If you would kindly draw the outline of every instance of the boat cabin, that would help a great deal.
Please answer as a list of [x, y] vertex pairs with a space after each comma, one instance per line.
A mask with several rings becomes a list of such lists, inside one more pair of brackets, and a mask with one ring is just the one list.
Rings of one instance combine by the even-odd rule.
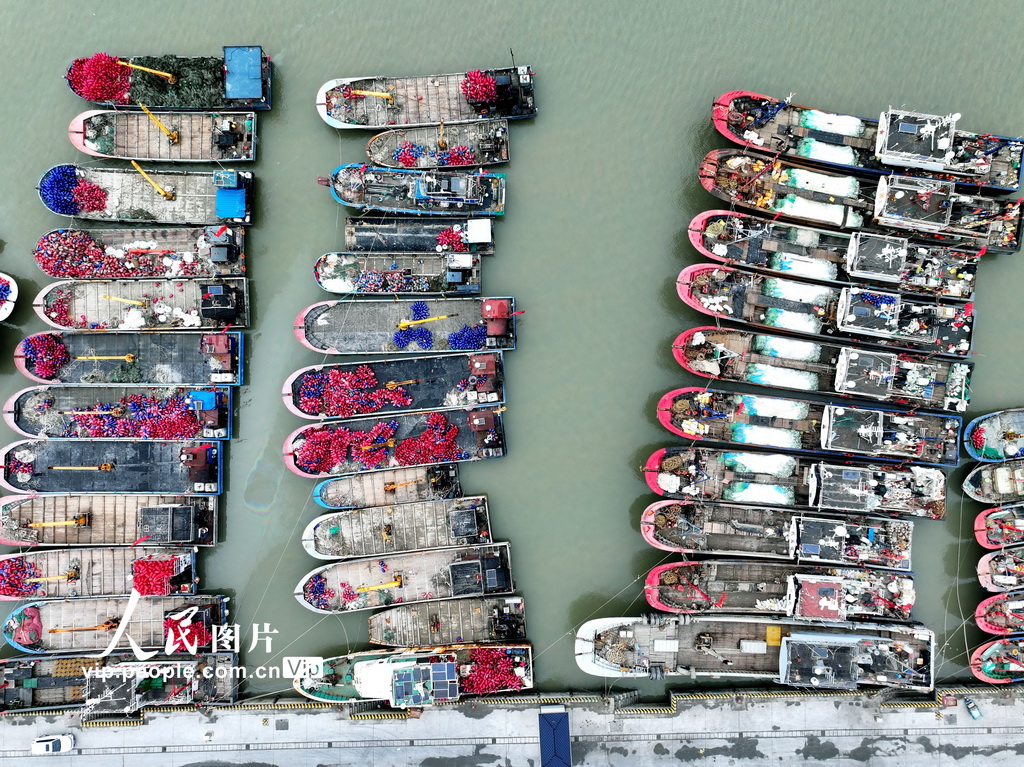
[[931, 688], [933, 681], [931, 662], [933, 639], [923, 646], [914, 643], [894, 641], [888, 637], [876, 637], [853, 634], [837, 634], [795, 633], [783, 637], [780, 658], [780, 682], [794, 686], [854, 690], [866, 683], [908, 688]]
[[[879, 160], [888, 165], [923, 169], [941, 172], [950, 172], [953, 165], [957, 165], [954, 148], [956, 122], [960, 117], [960, 113], [944, 116], [932, 115], [897, 109], [891, 109], [880, 115], [876, 140], [875, 153]], [[972, 169], [968, 164], [961, 172], [981, 173], [980, 164]]]

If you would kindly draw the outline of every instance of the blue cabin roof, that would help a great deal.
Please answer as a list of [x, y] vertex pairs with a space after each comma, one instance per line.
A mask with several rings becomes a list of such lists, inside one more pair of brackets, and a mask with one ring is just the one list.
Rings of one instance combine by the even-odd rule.
[[216, 190], [216, 217], [223, 219], [244, 219], [246, 215], [246, 189], [230, 189], [220, 188]]
[[258, 100], [263, 98], [262, 61], [262, 48], [258, 46], [225, 46], [224, 50], [225, 72], [225, 97], [231, 99], [243, 99]]

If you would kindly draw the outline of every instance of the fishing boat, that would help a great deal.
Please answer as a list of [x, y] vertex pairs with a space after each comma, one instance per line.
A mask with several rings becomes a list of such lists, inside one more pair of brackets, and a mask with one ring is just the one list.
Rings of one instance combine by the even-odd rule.
[[755, 216], [722, 210], [711, 210], [700, 214], [691, 221], [688, 230], [690, 242], [700, 254], [713, 260], [775, 275], [858, 286], [865, 282], [887, 286], [902, 293], [970, 300], [973, 296], [979, 260], [985, 248], [939, 246], [933, 243], [913, 242], [906, 238], [869, 232], [837, 232], [768, 220]]
[[302, 536], [302, 547], [313, 557], [326, 560], [387, 555], [434, 548], [481, 545], [491, 542], [489, 510], [486, 496], [473, 496], [346, 510], [317, 517], [305, 529]]
[[285, 382], [282, 393], [285, 405], [292, 413], [306, 419], [347, 418], [364, 414], [474, 407], [480, 405], [499, 405], [505, 401], [503, 356], [501, 352], [486, 352], [477, 354], [455, 354], [305, 367], [296, 372]]
[[316, 98], [316, 109], [321, 118], [332, 127], [350, 129], [381, 129], [400, 125], [407, 128], [429, 125], [479, 121], [501, 118], [512, 120], [535, 117], [537, 112], [534, 100], [534, 73], [529, 66], [513, 66], [461, 73], [400, 77], [356, 77], [333, 79], [321, 85]]
[[508, 543], [493, 543], [486, 546], [471, 546], [418, 551], [378, 558], [347, 560], [324, 565], [312, 571], [300, 581], [294, 592], [296, 599], [309, 610], [323, 614], [352, 612], [387, 606], [400, 602], [407, 604], [454, 598], [475, 597], [511, 594], [515, 590], [511, 573]]
[[818, 338], [834, 335], [854, 338], [861, 342], [908, 350], [964, 357], [970, 353], [974, 327], [974, 305], [907, 297], [901, 294], [873, 289], [830, 287], [800, 280], [781, 279], [712, 264], [696, 264], [683, 269], [677, 280], [677, 292], [682, 301], [701, 313], [763, 329], [789, 331]]
[[38, 188], [40, 199], [53, 213], [79, 219], [130, 223], [194, 225], [250, 224], [253, 201], [254, 175], [249, 171], [221, 170], [211, 172], [189, 171], [148, 171], [141, 168], [106, 168], [65, 164], [52, 167], [42, 177]]
[[958, 113], [942, 116], [891, 108], [881, 113], [878, 121], [818, 110], [792, 103], [792, 95], [783, 100], [749, 91], [739, 90], [725, 93], [713, 102], [712, 123], [721, 134], [733, 142], [755, 150], [782, 154], [796, 162], [805, 161], [842, 171], [874, 176], [898, 172], [928, 178], [950, 180], [978, 191], [992, 193], [1012, 192], [1019, 189], [1022, 152], [1024, 145], [1020, 139], [957, 130], [956, 125], [962, 116]]
[[[158, 655], [146, 661], [138, 661], [132, 653], [113, 653], [105, 657], [82, 655], [57, 655], [16, 657], [0, 661], [0, 712], [27, 713], [84, 707], [83, 719], [92, 719], [111, 713], [132, 713], [146, 706], [234, 702], [238, 680], [227, 670], [237, 666], [237, 657], [232, 653], [199, 653], [191, 660]], [[167, 683], [153, 685], [153, 679], [166, 679]], [[199, 672], [202, 668], [210, 668], [209, 677]], [[176, 694], [168, 696], [168, 688]]]
[[984, 589], [994, 592], [1006, 592], [1024, 589], [1024, 548], [1018, 547], [1011, 547], [987, 553], [980, 558], [977, 567], [978, 580]]
[[459, 497], [462, 493], [457, 464], [445, 463], [421, 467], [400, 467], [363, 472], [318, 483], [313, 492], [313, 499], [320, 507], [339, 509], [356, 509]]
[[217, 541], [218, 505], [216, 496], [102, 495], [65, 495], [10, 495], [0, 497], [0, 544], [19, 547], [44, 546], [78, 547], [83, 546], [126, 546], [144, 543], [156, 546], [215, 546]]
[[256, 144], [256, 114], [252, 112], [203, 112], [91, 110], [77, 115], [69, 124], [68, 135], [73, 146], [84, 153], [94, 157], [162, 162], [241, 162], [254, 160]]
[[585, 672], [598, 677], [666, 679], [679, 676], [694, 681], [708, 679], [737, 679], [772, 682], [793, 687], [852, 690], [873, 686], [923, 692], [934, 689], [934, 633], [922, 626], [879, 623], [852, 623], [811, 626], [797, 619], [715, 615], [669, 616], [657, 614], [640, 617], [614, 617], [589, 620], [577, 631], [575, 643], [576, 664]]
[[365, 210], [375, 210], [410, 215], [461, 216], [471, 212], [476, 216], [500, 216], [505, 214], [506, 174], [463, 171], [425, 171], [371, 167], [364, 164], [346, 164], [335, 168], [330, 178], [322, 179], [321, 183], [329, 187], [334, 198], [340, 204]]
[[1024, 504], [1012, 504], [993, 508], [989, 508], [977, 515], [974, 522], [974, 533], [978, 544], [987, 549], [1001, 549], [1005, 547], [1024, 543]]
[[994, 464], [984, 463], [975, 467], [964, 480], [962, 486], [963, 492], [972, 499], [984, 503], [1008, 505], [1024, 501], [1024, 459], [1016, 459]]
[[847, 460], [826, 461], [788, 454], [701, 448], [672, 447], [656, 450], [641, 467], [648, 486], [656, 494], [672, 499], [804, 508], [822, 511], [844, 511], [863, 514], [942, 519], [945, 515], [946, 476], [938, 469], [914, 466], [873, 465]]
[[703, 560], [662, 564], [652, 569], [646, 577], [644, 593], [648, 603], [656, 609], [671, 613], [690, 614], [726, 613], [732, 615], [772, 615], [793, 617], [814, 623], [871, 620], [908, 620], [916, 597], [912, 578], [909, 574], [875, 569], [828, 567], [753, 561], [721, 560]]
[[373, 614], [369, 619], [369, 641], [374, 644], [398, 647], [420, 647], [434, 645], [517, 642], [526, 640], [525, 603], [522, 597], [503, 597], [453, 599], [434, 602], [395, 606]]
[[324, 254], [315, 262], [313, 272], [317, 285], [328, 292], [345, 295], [416, 294], [448, 294], [463, 295], [480, 293], [481, 265], [480, 258], [472, 253], [450, 251], [443, 254], [375, 254], [332, 252]]
[[175, 441], [135, 441], [119, 440], [103, 441], [62, 439], [58, 440], [22, 440], [0, 448], [5, 472], [0, 484], [16, 493], [97, 493], [218, 495], [222, 489], [221, 448], [217, 442], [203, 443]]
[[236, 386], [244, 381], [243, 335], [234, 331], [199, 335], [189, 332], [140, 333], [136, 332], [68, 332], [49, 331], [25, 337], [15, 348], [14, 366], [29, 379], [44, 384], [52, 383], [67, 386], [113, 384], [183, 385], [200, 386], [213, 385]]
[[90, 439], [177, 440], [199, 439], [226, 440], [232, 438], [233, 395], [229, 387], [198, 389], [173, 386], [157, 388], [131, 387], [85, 387], [38, 386], [21, 390], [10, 397], [3, 407], [4, 420], [12, 430], [29, 437]]
[[384, 701], [394, 708], [402, 709], [457, 702], [464, 696], [514, 692], [532, 689], [534, 676], [531, 647], [527, 644], [500, 644], [415, 647], [401, 650], [373, 650], [325, 659], [323, 676], [296, 678], [293, 683], [295, 690], [307, 698], [324, 703], [341, 704], [362, 701]]
[[466, 123], [444, 124], [414, 128], [395, 128], [374, 136], [367, 142], [366, 151], [372, 165], [394, 168], [431, 169], [458, 166], [485, 166], [509, 162], [508, 119], [490, 119]]
[[72, 92], [89, 101], [114, 108], [135, 109], [143, 104], [153, 109], [198, 110], [236, 110], [243, 109], [266, 110], [271, 108], [272, 63], [260, 46], [224, 46], [221, 57], [202, 57], [156, 56], [124, 57], [100, 53], [74, 60], [65, 75]]
[[945, 245], [984, 246], [997, 252], [1015, 252], [1020, 248], [1021, 200], [1010, 201], [958, 192], [954, 182], [892, 175], [866, 180], [818, 169], [810, 169], [779, 159], [727, 149], [709, 151], [700, 165], [699, 178], [701, 185], [712, 195], [742, 209], [771, 217], [778, 216], [794, 223], [811, 226], [823, 225], [848, 231], [866, 231], [886, 234], [896, 230], [911, 231], [916, 239], [934, 240]]
[[56, 229], [46, 233], [38, 241], [34, 254], [38, 267], [49, 276], [59, 279], [164, 279], [240, 277], [245, 275], [244, 228], [223, 225], [201, 228], [164, 227], [152, 229]]
[[975, 619], [980, 629], [988, 633], [997, 634], [1010, 634], [1024, 631], [1024, 592], [1015, 591], [995, 595], [987, 598], [980, 603], [975, 612]]
[[14, 278], [4, 273], [0, 273], [0, 321], [4, 320], [10, 317], [15, 307], [19, 292], [18, 285]]
[[516, 347], [516, 316], [515, 299], [511, 297], [486, 298], [431, 298], [414, 301], [381, 299], [326, 301], [310, 305], [298, 315], [294, 324], [295, 337], [307, 348], [324, 354], [381, 354], [491, 350], [510, 350]]
[[964, 446], [969, 455], [976, 460], [990, 463], [1003, 461], [1024, 455], [1024, 408], [1012, 408], [977, 417], [968, 424], [965, 430]]
[[703, 325], [685, 331], [673, 341], [672, 352], [677, 362], [688, 371], [701, 377], [785, 389], [891, 402], [951, 412], [966, 412], [969, 401], [973, 362], [949, 361], [921, 353], [877, 351], [853, 345], [829, 343]]
[[66, 548], [0, 556], [0, 600], [55, 599], [84, 597], [127, 596], [134, 590], [144, 595], [194, 594], [199, 580], [196, 568], [196, 550], [140, 547], [105, 547], [101, 548]]
[[379, 217], [365, 215], [357, 218], [346, 219], [344, 230], [344, 249], [349, 252], [395, 253], [400, 252], [428, 253], [453, 251], [492, 255], [494, 251], [493, 220], [489, 218], [449, 217], [442, 218], [389, 216]]
[[115, 649], [130, 650], [129, 637], [142, 649], [161, 649], [167, 654], [195, 654], [198, 649], [210, 648], [213, 626], [227, 626], [227, 596], [198, 594], [189, 596], [111, 597], [43, 600], [24, 604], [13, 610], [3, 623], [4, 640], [16, 650], [32, 654], [98, 651], [106, 649], [116, 637]]
[[37, 315], [49, 325], [62, 330], [206, 330], [212, 328], [249, 327], [248, 282], [246, 278], [217, 278], [212, 280], [158, 281], [125, 280], [99, 281], [66, 280], [55, 282], [42, 289], [32, 303]]
[[972, 652], [969, 665], [974, 676], [984, 682], [991, 684], [1006, 684], [1024, 681], [1024, 637], [1012, 636], [997, 639], [983, 644]]
[[820, 455], [838, 453], [956, 468], [959, 462], [961, 420], [958, 416], [930, 414], [887, 408], [854, 406], [796, 398], [768, 397], [700, 387], [685, 387], [668, 392], [657, 402], [658, 421], [672, 433], [690, 440], [706, 440], [740, 446], [759, 446]]
[[282, 451], [285, 464], [293, 473], [310, 478], [337, 476], [375, 469], [473, 461], [503, 457], [507, 451], [501, 408], [489, 407], [463, 410], [427, 411], [390, 415], [386, 420], [364, 418], [299, 428], [286, 438]]
[[640, 523], [641, 533], [648, 544], [662, 550], [682, 553], [779, 559], [806, 564], [832, 564], [859, 567], [878, 567], [906, 571], [911, 569], [912, 522], [850, 515], [835, 519], [815, 517], [785, 509], [743, 505], [664, 500], [650, 504], [643, 512]]

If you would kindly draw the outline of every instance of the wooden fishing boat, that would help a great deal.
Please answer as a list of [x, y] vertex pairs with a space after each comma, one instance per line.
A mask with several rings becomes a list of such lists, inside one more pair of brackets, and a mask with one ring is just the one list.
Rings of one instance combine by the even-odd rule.
[[242, 162], [255, 160], [256, 136], [256, 114], [252, 112], [185, 112], [165, 111], [133, 112], [113, 110], [90, 110], [73, 117], [68, 129], [69, 140], [78, 150], [94, 157], [163, 162]]
[[367, 142], [366, 151], [371, 164], [382, 167], [399, 168], [432, 169], [462, 166], [486, 166], [509, 162], [508, 121], [504, 118], [470, 123], [391, 129], [375, 136]]
[[132, 223], [196, 225], [250, 224], [253, 201], [254, 175], [249, 171], [220, 170], [212, 172], [136, 170], [132, 168], [105, 168], [69, 165], [54, 166], [41, 177], [39, 188], [40, 199], [54, 213], [78, 219]]
[[526, 640], [525, 603], [522, 597], [502, 597], [453, 599], [427, 603], [397, 606], [372, 614], [369, 619], [369, 641], [374, 644], [398, 647], [420, 647], [434, 645], [517, 642]]
[[695, 375], [716, 380], [733, 381], [778, 389], [786, 389], [883, 401], [952, 412], [966, 412], [969, 399], [973, 362], [951, 361], [920, 353], [879, 351], [846, 344], [830, 343], [702, 325], [685, 331], [673, 341], [672, 354], [681, 366]]
[[426, 253], [457, 251], [475, 253], [481, 255], [494, 254], [493, 220], [489, 218], [447, 217], [442, 218], [389, 216], [379, 217], [365, 215], [357, 218], [346, 219], [344, 230], [344, 249], [349, 252], [366, 252], [389, 253], [405, 252]]
[[400, 467], [364, 472], [318, 483], [313, 492], [313, 500], [323, 508], [346, 509], [355, 509], [458, 497], [462, 494], [457, 464], [446, 463], [420, 467]]
[[797, 398], [768, 397], [700, 387], [685, 387], [668, 392], [657, 402], [658, 421], [672, 433], [690, 440], [706, 440], [740, 446], [765, 447], [819, 455], [833, 453], [868, 456], [877, 459], [955, 467], [959, 464], [961, 418], [957, 416], [920, 413], [889, 408], [855, 406]]
[[505, 399], [503, 355], [500, 351], [474, 354], [455, 354], [306, 367], [296, 372], [285, 382], [282, 393], [285, 406], [293, 413], [305, 419], [347, 418], [365, 414], [474, 407], [478, 405], [501, 405]]
[[906, 297], [897, 293], [870, 289], [830, 287], [800, 280], [780, 279], [714, 264], [696, 264], [683, 269], [677, 280], [677, 294], [686, 304], [702, 313], [759, 328], [788, 331], [817, 338], [835, 335], [855, 338], [860, 342], [902, 349], [963, 357], [969, 354], [974, 330], [974, 305]]
[[733, 615], [768, 615], [793, 617], [816, 623], [871, 620], [908, 620], [916, 597], [912, 578], [909, 574], [875, 569], [811, 566], [795, 564], [713, 559], [662, 564], [652, 569], [645, 580], [645, 597], [652, 607], [669, 613], [692, 614], [727, 613]]
[[971, 655], [969, 665], [974, 676], [984, 682], [991, 684], [1006, 684], [1024, 681], [1024, 637], [1014, 636], [1001, 638], [985, 643], [974, 650]]
[[511, 594], [515, 590], [510, 569], [509, 548], [508, 543], [495, 543], [487, 546], [472, 546], [418, 551], [378, 558], [347, 560], [324, 565], [311, 572], [300, 581], [294, 592], [296, 599], [309, 610], [323, 614], [352, 612], [391, 605], [397, 601], [408, 604], [453, 598], [476, 597]]
[[143, 442], [114, 440], [104, 441], [62, 439], [58, 440], [22, 440], [0, 448], [3, 458], [4, 474], [0, 484], [16, 493], [97, 493], [218, 495], [222, 489], [221, 448], [217, 442], [202, 443], [177, 441]]
[[140, 103], [152, 109], [197, 110], [267, 110], [271, 108], [272, 63], [260, 46], [224, 46], [221, 57], [195, 57], [161, 56], [121, 57], [100, 53], [73, 61], [65, 75], [72, 92], [87, 100], [117, 109], [136, 109]]
[[1006, 592], [1024, 589], [1024, 547], [1010, 547], [988, 553], [980, 558], [977, 567], [977, 573], [979, 581], [984, 589], [994, 592]]
[[223, 225], [194, 229], [175, 227], [165, 227], [153, 229], [53, 229], [39, 239], [34, 254], [38, 267], [50, 277], [61, 279], [164, 279], [240, 277], [245, 275], [244, 228]]
[[993, 595], [980, 602], [975, 612], [975, 619], [979, 628], [987, 633], [998, 634], [1010, 634], [1024, 631], [1024, 592], [1018, 591]]
[[641, 617], [612, 617], [586, 621], [576, 634], [575, 656], [578, 666], [586, 673], [600, 677], [665, 679], [671, 677], [687, 677], [692, 680], [725, 678], [764, 681], [802, 688], [853, 690], [870, 685], [925, 692], [934, 689], [934, 633], [922, 626], [881, 623], [846, 623], [817, 626], [795, 619], [721, 615], [669, 616], [649, 614]]
[[994, 464], [984, 463], [975, 467], [964, 480], [962, 486], [963, 492], [972, 499], [984, 503], [1008, 505], [1024, 501], [1024, 459], [1016, 459]]
[[941, 519], [945, 516], [946, 477], [939, 469], [913, 466], [907, 468], [833, 459], [828, 461], [786, 454], [701, 448], [672, 447], [657, 450], [647, 460], [642, 468], [646, 482], [652, 491], [666, 498], [814, 509], [820, 511], [845, 511], [863, 514]]
[[1005, 547], [1024, 543], [1024, 504], [1011, 504], [1004, 506], [989, 508], [977, 515], [974, 522], [974, 533], [978, 544], [987, 549], [1001, 549]]
[[809, 226], [825, 226], [850, 231], [871, 231], [885, 234], [897, 230], [911, 231], [916, 239], [935, 240], [945, 245], [985, 246], [998, 252], [1015, 252], [1020, 248], [1021, 202], [960, 193], [953, 182], [904, 176], [887, 176], [866, 180], [822, 170], [805, 168], [784, 160], [728, 149], [708, 151], [700, 166], [699, 181], [708, 192], [732, 205], [751, 211]]
[[134, 589], [145, 595], [195, 594], [199, 580], [196, 567], [196, 550], [146, 547], [105, 547], [101, 548], [66, 548], [0, 556], [0, 600], [51, 599], [77, 597], [128, 596]]
[[388, 555], [426, 549], [480, 545], [491, 543], [489, 510], [486, 496], [472, 496], [347, 510], [316, 517], [305, 529], [302, 536], [302, 547], [313, 557], [327, 560]]
[[939, 246], [933, 243], [913, 242], [903, 237], [867, 232], [838, 232], [778, 222], [746, 214], [712, 209], [700, 214], [691, 221], [688, 231], [690, 242], [702, 255], [717, 261], [775, 275], [864, 287], [863, 282], [883, 285], [903, 293], [968, 300], [973, 297], [979, 260], [985, 248]]
[[233, 398], [231, 389], [224, 387], [200, 389], [177, 387], [148, 388], [140, 387], [78, 387], [38, 386], [21, 390], [10, 397], [3, 407], [4, 419], [11, 429], [26, 436], [55, 439], [72, 438], [153, 440], [174, 439], [201, 439], [226, 440], [232, 437]]
[[510, 350], [516, 347], [516, 314], [515, 299], [511, 297], [485, 298], [429, 298], [416, 301], [374, 299], [319, 302], [304, 309], [295, 320], [294, 331], [298, 341], [311, 350], [327, 354], [383, 354], [491, 350]]
[[323, 677], [294, 678], [293, 686], [297, 692], [315, 701], [334, 704], [381, 700], [398, 709], [417, 708], [444, 703], [455, 703], [465, 696], [515, 692], [532, 689], [534, 676], [531, 647], [527, 644], [473, 645], [419, 647], [400, 650], [373, 650], [325, 659]]
[[4, 273], [0, 273], [0, 321], [4, 320], [10, 317], [15, 307], [19, 292], [18, 285], [14, 278]]
[[0, 497], [0, 544], [19, 547], [42, 546], [126, 546], [141, 543], [157, 546], [215, 546], [217, 541], [218, 505], [216, 496], [102, 495], [17, 495]]
[[480, 257], [470, 253], [451, 251], [443, 254], [374, 254], [331, 252], [322, 255], [314, 265], [313, 274], [317, 285], [328, 292], [346, 295], [443, 294], [467, 295], [480, 293], [481, 273]]
[[535, 117], [537, 112], [534, 100], [534, 73], [529, 66], [514, 66], [461, 73], [402, 77], [356, 77], [333, 79], [321, 86], [316, 96], [316, 108], [320, 117], [332, 127], [350, 129], [381, 129], [400, 125], [407, 128], [444, 123], [470, 122], [502, 118], [513, 120]]
[[53, 283], [42, 289], [32, 303], [37, 315], [49, 325], [62, 330], [201, 330], [213, 328], [249, 327], [248, 282], [246, 278], [216, 278], [211, 280], [161, 281], [122, 280], [102, 281], [65, 280]]
[[125, 629], [117, 638], [115, 649], [130, 650], [129, 637], [142, 649], [162, 649], [166, 654], [195, 653], [197, 649], [209, 649], [213, 626], [227, 626], [227, 596], [198, 594], [189, 596], [111, 597], [44, 600], [20, 605], [3, 622], [4, 639], [16, 650], [33, 654], [96, 651], [107, 649], [119, 628]]
[[731, 141], [755, 150], [782, 154], [796, 162], [804, 161], [829, 167], [839, 171], [875, 176], [896, 172], [928, 178], [950, 180], [976, 191], [992, 193], [1014, 192], [1019, 188], [1023, 142], [1019, 139], [956, 130], [959, 113], [944, 116], [919, 113], [900, 108], [882, 112], [878, 121], [792, 104], [792, 95], [784, 100], [744, 90], [726, 92], [713, 103], [712, 123], [719, 132]]
[[394, 466], [418, 466], [499, 458], [507, 452], [501, 408], [486, 407], [466, 410], [424, 411], [391, 415], [385, 420], [366, 418], [303, 427], [291, 433], [285, 440], [282, 451], [285, 464], [293, 473], [309, 478], [323, 478]]
[[650, 504], [641, 515], [640, 530], [647, 543], [661, 550], [691, 554], [781, 559], [804, 564], [834, 564], [859, 567], [878, 567], [906, 571], [911, 569], [911, 546], [913, 523], [908, 521], [877, 519], [854, 515], [833, 519], [809, 516], [788, 509], [768, 508], [758, 506], [663, 500]]
[[505, 214], [505, 197], [506, 177], [504, 173], [440, 171], [424, 171], [370, 167], [363, 164], [346, 164], [336, 168], [330, 177], [320, 182], [329, 187], [334, 198], [339, 204], [366, 210], [375, 210], [408, 215], [461, 216], [471, 213], [476, 216], [500, 216]]
[[54, 383], [66, 386], [110, 384], [134, 384], [207, 386], [211, 385], [238, 386], [244, 381], [243, 334], [235, 332], [199, 335], [189, 332], [142, 333], [134, 332], [89, 332], [67, 333], [49, 331], [28, 336], [19, 343], [14, 352], [15, 367], [25, 376], [40, 383]]
[[1024, 455], [1024, 408], [1013, 408], [999, 411], [976, 418], [969, 423], [965, 430], [964, 446], [969, 455], [976, 460], [989, 463], [1002, 461]]
[[[237, 656], [232, 653], [198, 653], [195, 658], [187, 659], [158, 655], [146, 661], [138, 661], [132, 653], [113, 653], [108, 656], [67, 655], [27, 656], [7, 659], [0, 662], [0, 712], [25, 713], [83, 708], [83, 719], [93, 719], [116, 711], [122, 714], [132, 713], [146, 706], [235, 702], [238, 681], [226, 670], [237, 666]], [[139, 684], [146, 677], [167, 679], [169, 683], [156, 687]], [[197, 671], [201, 667], [211, 668], [210, 679]], [[168, 695], [168, 687], [176, 694]]]

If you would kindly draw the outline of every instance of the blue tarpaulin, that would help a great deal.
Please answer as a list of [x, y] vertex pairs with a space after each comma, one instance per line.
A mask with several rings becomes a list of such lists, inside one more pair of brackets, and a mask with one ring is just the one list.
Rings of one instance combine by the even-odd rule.
[[243, 99], [258, 100], [263, 98], [262, 65], [262, 49], [258, 46], [224, 47], [225, 73], [225, 96], [230, 99]]
[[543, 706], [539, 718], [539, 729], [541, 752], [541, 767], [570, 767], [571, 761], [570, 735], [568, 713], [560, 706]]
[[199, 410], [211, 410], [216, 409], [217, 396], [215, 392], [204, 391], [189, 392], [188, 398]]
[[246, 189], [225, 189], [221, 188], [216, 190], [216, 214], [218, 218], [225, 219], [244, 219], [246, 215]]

